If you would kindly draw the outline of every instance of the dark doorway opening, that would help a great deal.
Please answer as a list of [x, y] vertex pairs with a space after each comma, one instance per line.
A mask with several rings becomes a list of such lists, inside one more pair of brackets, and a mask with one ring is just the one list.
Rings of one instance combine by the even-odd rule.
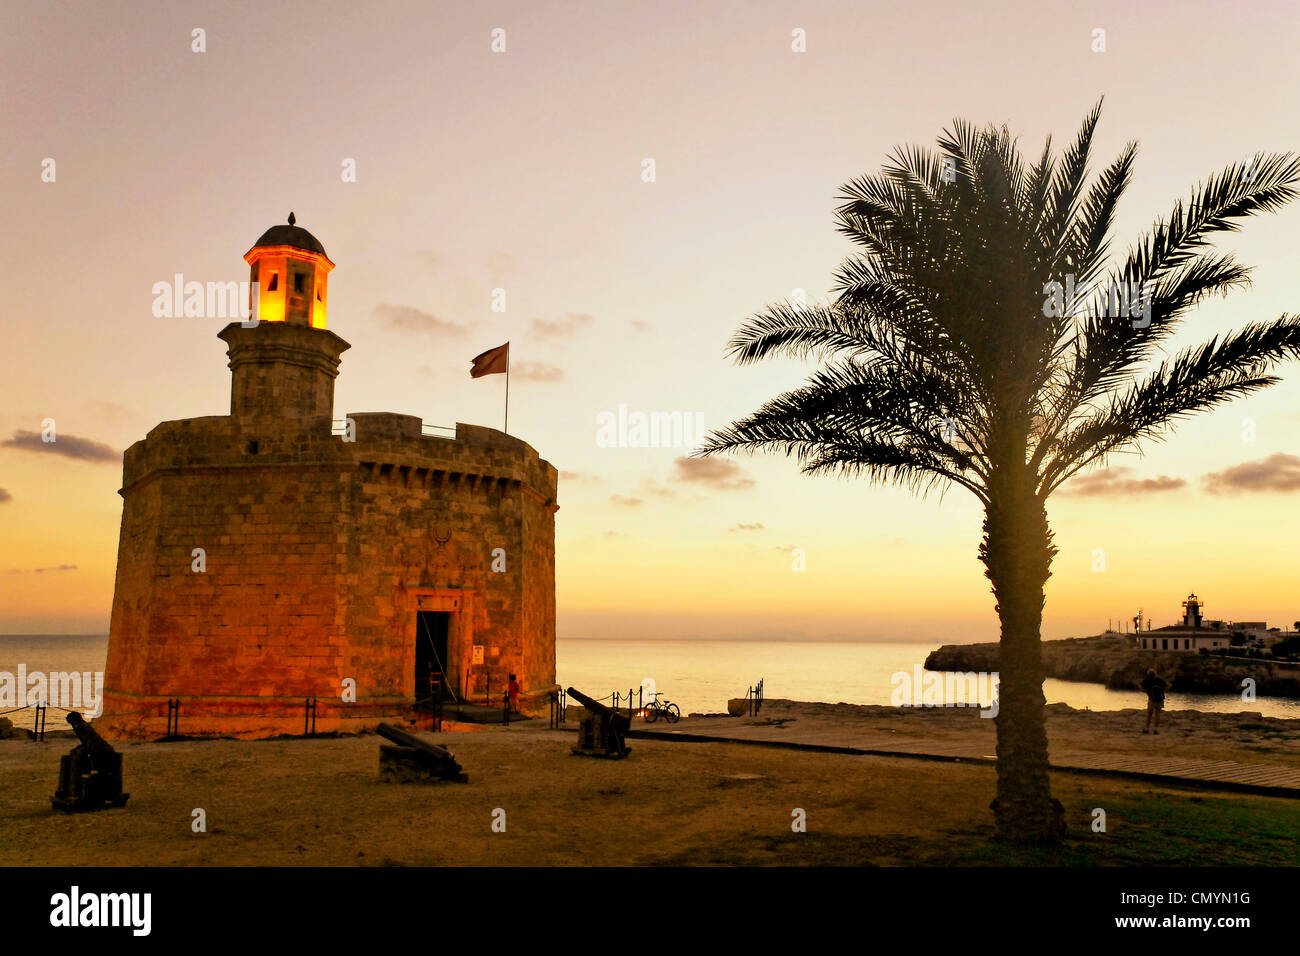
[[415, 670], [415, 698], [420, 701], [442, 696], [447, 689], [447, 656], [450, 613], [435, 611], [417, 611]]

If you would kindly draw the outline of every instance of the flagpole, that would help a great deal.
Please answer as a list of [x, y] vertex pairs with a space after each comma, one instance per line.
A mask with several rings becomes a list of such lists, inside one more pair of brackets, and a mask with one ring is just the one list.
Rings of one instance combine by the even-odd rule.
[[506, 391], [505, 394], [505, 415], [503, 428], [503, 432], [508, 433], [508, 410], [509, 388], [509, 379], [510, 357], [509, 349], [507, 347]]

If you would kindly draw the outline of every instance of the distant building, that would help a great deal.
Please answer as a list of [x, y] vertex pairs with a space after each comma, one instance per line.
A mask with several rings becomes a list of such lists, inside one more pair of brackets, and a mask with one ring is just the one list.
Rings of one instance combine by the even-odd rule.
[[1184, 611], [1181, 623], [1146, 631], [1138, 637], [1140, 648], [1145, 650], [1194, 653], [1201, 651], [1232, 646], [1234, 633], [1244, 633], [1246, 640], [1240, 647], [1264, 647], [1276, 642], [1282, 635], [1276, 630], [1270, 631], [1264, 621], [1227, 622], [1222, 620], [1207, 620], [1203, 618], [1203, 604], [1194, 592], [1182, 604]]
[[1148, 631], [1139, 638], [1141, 649], [1159, 651], [1198, 652], [1203, 649], [1225, 648], [1231, 645], [1232, 635], [1222, 621], [1203, 622], [1202, 612], [1203, 606], [1194, 592], [1182, 604], [1184, 612], [1181, 624], [1163, 627]]

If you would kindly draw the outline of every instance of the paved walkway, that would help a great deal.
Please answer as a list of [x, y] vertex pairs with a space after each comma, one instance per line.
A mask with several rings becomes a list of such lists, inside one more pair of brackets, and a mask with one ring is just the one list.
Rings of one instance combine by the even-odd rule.
[[[628, 737], [686, 742], [726, 742], [826, 752], [996, 764], [996, 758], [986, 745], [964, 741], [943, 742], [934, 738], [875, 732], [861, 733], [839, 727], [818, 727], [813, 721], [754, 721], [724, 718], [704, 718], [684, 720], [672, 728], [634, 729]], [[1128, 777], [1158, 782], [1190, 784], [1207, 788], [1300, 798], [1300, 767], [1269, 763], [1216, 760], [1053, 749], [1051, 756], [1052, 769]]]

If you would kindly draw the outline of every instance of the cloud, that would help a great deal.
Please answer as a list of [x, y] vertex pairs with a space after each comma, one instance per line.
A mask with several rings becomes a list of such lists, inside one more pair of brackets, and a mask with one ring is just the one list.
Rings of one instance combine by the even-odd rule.
[[400, 331], [423, 333], [431, 333], [437, 337], [454, 338], [464, 337], [468, 331], [468, 326], [441, 319], [432, 314], [411, 306], [384, 303], [376, 306], [374, 310], [375, 318], [383, 322], [388, 328]]
[[12, 500], [12, 494], [5, 489], [0, 488], [0, 503], [8, 502]]
[[677, 497], [677, 492], [660, 484], [652, 479], [647, 479], [642, 486], [643, 493], [660, 497]]
[[53, 571], [57, 572], [74, 571], [78, 570], [78, 566], [71, 564], [63, 564], [56, 566], [41, 567], [32, 569], [8, 569], [6, 573], [43, 573]]
[[753, 523], [751, 524], [741, 523], [729, 529], [729, 531], [745, 531], [764, 530], [765, 526], [761, 523]]
[[559, 474], [560, 479], [568, 482], [579, 483], [587, 483], [594, 484], [604, 482], [603, 478], [595, 474], [561, 470]]
[[594, 320], [590, 314], [582, 313], [571, 313], [554, 320], [534, 319], [530, 326], [530, 333], [537, 338], [570, 338], [580, 329], [590, 325]]
[[1300, 457], [1282, 453], [1276, 453], [1266, 458], [1233, 466], [1221, 471], [1203, 476], [1202, 481], [1206, 490], [1216, 494], [1223, 492], [1289, 492], [1300, 491]]
[[1061, 491], [1065, 494], [1079, 496], [1102, 496], [1142, 494], [1175, 490], [1188, 485], [1185, 479], [1162, 475], [1155, 478], [1139, 479], [1127, 477], [1133, 470], [1127, 467], [1118, 467], [1089, 474], [1072, 481]]
[[55, 454], [79, 460], [110, 463], [120, 463], [122, 459], [121, 452], [115, 450], [106, 444], [75, 436], [55, 433], [55, 441], [44, 442], [40, 433], [22, 430], [17, 430], [11, 439], [0, 442], [0, 446], [10, 447], [33, 451]]
[[743, 471], [736, 463], [722, 459], [678, 457], [673, 463], [676, 469], [675, 480], [706, 485], [719, 490], [740, 490], [752, 487], [755, 483], [752, 479], [745, 477]]
[[565, 377], [565, 371], [558, 367], [541, 363], [519, 362], [512, 365], [511, 372], [520, 380], [538, 382], [555, 382], [562, 381]]
[[620, 495], [612, 495], [609, 500], [617, 505], [631, 507], [636, 507], [645, 504], [643, 500], [638, 498]]

